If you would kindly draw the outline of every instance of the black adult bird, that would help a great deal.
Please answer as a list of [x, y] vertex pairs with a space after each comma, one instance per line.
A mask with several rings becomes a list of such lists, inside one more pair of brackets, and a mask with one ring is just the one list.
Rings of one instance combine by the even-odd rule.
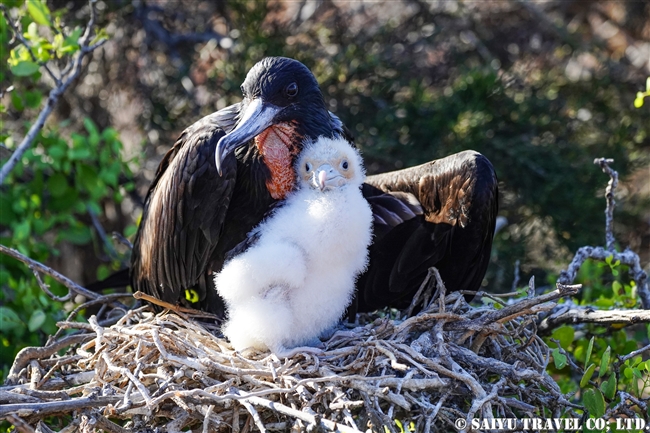
[[[186, 129], [161, 162], [147, 196], [142, 219], [134, 244], [130, 276], [132, 287], [171, 303], [190, 301], [194, 305], [223, 317], [224, 304], [214, 288], [212, 273], [220, 270], [228, 254], [245, 240], [248, 232], [261, 221], [267, 211], [293, 188], [295, 183], [293, 166], [305, 138], [340, 135], [352, 139], [339, 119], [328, 111], [314, 76], [302, 63], [288, 58], [272, 57], [260, 61], [249, 72], [242, 86], [243, 101], [205, 117]], [[352, 308], [357, 311], [366, 311], [385, 306], [404, 307], [408, 305], [430, 266], [437, 266], [449, 290], [478, 289], [488, 264], [497, 209], [497, 184], [493, 168], [486, 158], [476, 152], [463, 152], [422, 166], [369, 177], [362, 191], [373, 209], [375, 238], [370, 250], [370, 267], [357, 283], [357, 295]]]

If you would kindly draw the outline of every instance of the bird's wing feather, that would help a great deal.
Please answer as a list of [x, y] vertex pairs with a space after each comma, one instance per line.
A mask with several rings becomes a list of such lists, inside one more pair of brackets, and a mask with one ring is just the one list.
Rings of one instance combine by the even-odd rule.
[[364, 197], [370, 205], [373, 213], [374, 221], [373, 231], [375, 238], [381, 238], [396, 226], [417, 216], [422, 214], [422, 208], [417, 199], [413, 194], [399, 191], [389, 192], [384, 192], [368, 184], [362, 184], [362, 193]]
[[361, 312], [386, 305], [406, 308], [430, 266], [437, 266], [449, 290], [476, 290], [479, 286], [488, 264], [497, 210], [497, 181], [492, 166], [486, 158], [475, 152], [467, 151], [412, 168], [367, 177], [364, 195], [372, 205], [373, 201], [380, 201], [377, 191], [387, 193], [395, 197], [397, 192], [407, 193], [407, 197], [415, 196], [422, 209], [422, 214], [394, 226], [395, 219], [383, 209], [373, 205], [375, 216], [375, 239], [370, 249], [370, 268], [359, 280], [357, 306]]
[[237, 110], [231, 106], [205, 117], [186, 129], [161, 162], [147, 196], [140, 229], [134, 245], [131, 279], [135, 289], [143, 291], [171, 303], [177, 302], [184, 290], [195, 285], [206, 271], [211, 255], [218, 241], [234, 187], [236, 174], [236, 161], [234, 155], [230, 155], [224, 160], [222, 177], [218, 174], [215, 165], [215, 149], [218, 141], [232, 125], [229, 120]]

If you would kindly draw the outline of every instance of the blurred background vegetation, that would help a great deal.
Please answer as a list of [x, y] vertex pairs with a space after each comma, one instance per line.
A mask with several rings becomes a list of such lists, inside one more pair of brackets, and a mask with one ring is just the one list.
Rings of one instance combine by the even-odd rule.
[[[132, 238], [141, 213], [143, 200], [159, 161], [185, 127], [207, 114], [240, 100], [239, 87], [250, 67], [265, 56], [280, 55], [299, 59], [315, 73], [330, 109], [354, 132], [370, 174], [410, 166], [470, 148], [485, 154], [494, 163], [500, 182], [500, 215], [508, 221], [496, 236], [492, 261], [483, 285], [493, 291], [510, 291], [516, 261], [520, 260], [522, 282], [534, 275], [542, 286], [567, 265], [579, 245], [604, 245], [604, 186], [608, 179], [592, 162], [595, 157], [611, 157], [621, 176], [614, 230], [621, 248], [628, 246], [640, 254], [645, 269], [650, 258], [650, 101], [636, 109], [633, 102], [650, 74], [650, 3], [638, 1], [431, 1], [364, 3], [330, 0], [308, 1], [113, 1], [97, 1], [99, 25], [110, 40], [92, 56], [79, 80], [67, 91], [41, 134], [0, 190], [0, 242], [45, 263], [82, 285], [104, 277], [128, 263], [128, 249], [109, 239], [113, 230]], [[43, 342], [74, 304], [54, 304], [38, 287], [33, 275], [25, 266], [4, 256], [0, 257], [0, 364], [5, 373], [18, 348]], [[44, 104], [52, 84], [42, 68], [21, 68], [11, 55], [18, 45], [4, 19], [0, 16], [0, 109], [2, 114], [0, 160], [4, 163]], [[59, 33], [70, 36], [87, 22], [88, 3], [53, 0], [46, 3], [2, 0], [39, 52], [39, 60], [59, 63], [75, 51], [74, 37], [49, 46]], [[61, 290], [53, 280], [47, 280], [53, 291]]]

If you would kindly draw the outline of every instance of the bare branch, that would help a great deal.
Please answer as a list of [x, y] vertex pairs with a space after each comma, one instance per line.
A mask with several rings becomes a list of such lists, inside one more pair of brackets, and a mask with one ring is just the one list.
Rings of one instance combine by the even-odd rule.
[[90, 396], [86, 397], [64, 401], [56, 401], [39, 403], [13, 404], [4, 405], [0, 406], [0, 419], [9, 415], [21, 416], [21, 417], [33, 415], [37, 413], [39, 416], [70, 412], [74, 410], [86, 408], [101, 407], [117, 402], [121, 398], [114, 396]]
[[644, 309], [650, 309], [650, 292], [648, 288], [647, 275], [641, 267], [639, 256], [631, 250], [627, 249], [623, 252], [609, 251], [602, 247], [597, 247], [585, 246], [579, 248], [571, 262], [566, 270], [561, 271], [558, 283], [565, 284], [571, 284], [575, 279], [578, 271], [584, 262], [589, 258], [605, 262], [608, 259], [615, 262], [618, 261], [623, 264], [629, 266], [634, 280], [637, 286], [637, 291], [641, 299], [642, 304]]
[[75, 344], [77, 344], [88, 341], [92, 339], [92, 335], [88, 334], [84, 334], [80, 335], [74, 335], [66, 337], [50, 345], [43, 347], [28, 347], [21, 350], [17, 355], [7, 377], [6, 383], [10, 384], [15, 383], [19, 373], [32, 360], [50, 356], [60, 350]]
[[606, 202], [607, 202], [605, 213], [606, 217], [606, 248], [610, 251], [614, 251], [615, 238], [613, 234], [613, 214], [615, 206], [614, 192], [618, 184], [618, 173], [609, 166], [609, 164], [614, 162], [614, 159], [598, 158], [594, 160], [594, 164], [599, 165], [603, 171], [605, 173], [609, 175], [610, 179], [605, 191]]
[[[68, 278], [45, 265], [30, 258], [11, 248], [9, 248], [3, 245], [0, 245], [0, 252], [16, 259], [26, 264], [32, 271], [43, 273], [52, 277], [64, 285], [71, 291], [90, 299], [97, 299], [102, 297], [102, 295], [92, 292], [77, 284]], [[58, 298], [57, 300], [66, 300], [66, 297], [62, 298]], [[121, 307], [126, 308], [122, 304]], [[51, 296], [54, 297], [53, 293]]]
[[595, 323], [602, 325], [630, 325], [638, 323], [650, 323], [650, 310], [596, 310], [590, 307], [584, 307], [560, 305], [547, 317], [539, 324], [539, 330], [544, 331], [555, 328], [563, 324]]
[[633, 278], [637, 286], [637, 292], [641, 300], [643, 308], [650, 309], [650, 291], [647, 281], [647, 273], [641, 268], [639, 256], [628, 248], [623, 252], [617, 252], [614, 247], [615, 239], [613, 233], [613, 213], [615, 205], [614, 196], [614, 191], [618, 183], [618, 173], [608, 165], [614, 161], [612, 159], [598, 158], [593, 162], [602, 168], [603, 172], [607, 173], [610, 177], [605, 194], [607, 202], [605, 213], [606, 215], [606, 248], [600, 247], [585, 246], [578, 249], [572, 261], [566, 270], [561, 271], [558, 283], [565, 284], [570, 284], [575, 280], [577, 273], [584, 262], [589, 258], [601, 261], [617, 261], [629, 267]]

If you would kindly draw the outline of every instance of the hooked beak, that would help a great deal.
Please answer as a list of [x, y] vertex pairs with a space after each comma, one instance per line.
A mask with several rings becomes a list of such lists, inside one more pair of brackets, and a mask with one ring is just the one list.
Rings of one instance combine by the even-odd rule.
[[246, 107], [237, 125], [232, 131], [221, 138], [217, 144], [215, 152], [215, 164], [220, 176], [222, 173], [222, 163], [226, 156], [233, 152], [237, 148], [256, 136], [272, 125], [274, 117], [281, 111], [281, 108], [266, 102], [259, 98], [254, 98]]
[[343, 185], [345, 179], [329, 164], [323, 164], [315, 170], [312, 181], [313, 185], [321, 191], [329, 190]]

